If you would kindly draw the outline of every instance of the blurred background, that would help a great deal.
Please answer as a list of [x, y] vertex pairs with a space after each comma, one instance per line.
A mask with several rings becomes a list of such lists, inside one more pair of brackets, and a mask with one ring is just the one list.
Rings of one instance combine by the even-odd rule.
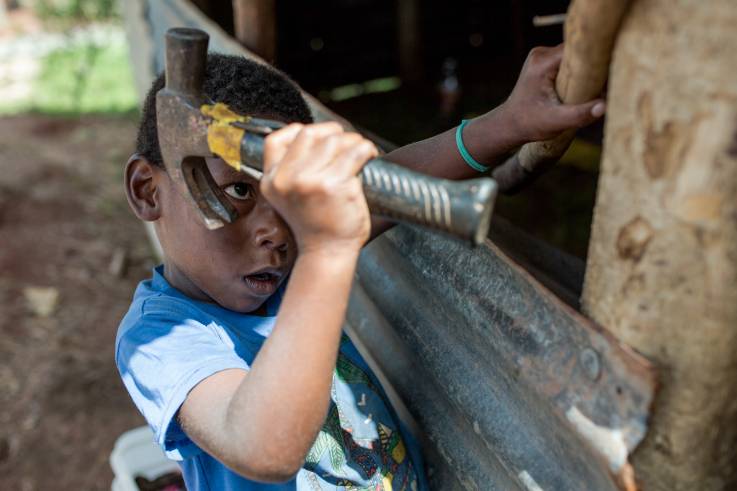
[[[155, 7], [188, 4], [233, 38], [247, 44], [252, 40], [242, 29], [242, 2], [166, 0], [159, 2], [100, 0], [0, 0], [0, 179], [0, 484], [0, 489], [108, 489], [113, 476], [107, 461], [115, 439], [125, 430], [144, 424], [121, 385], [113, 361], [114, 334], [138, 281], [146, 277], [156, 260], [142, 225], [130, 213], [121, 187], [123, 166], [134, 145], [139, 100], [147, 82], [141, 80], [140, 65], [150, 71], [156, 68], [135, 34], [141, 23], [130, 17], [130, 10], [147, 4], [148, 30], [157, 35]], [[554, 45], [562, 42], [562, 25], [553, 16], [567, 11], [568, 0], [510, 0], [491, 2], [480, 0], [318, 0], [297, 3], [278, 0], [268, 17], [273, 33], [250, 47], [283, 70], [330, 109], [384, 141], [400, 145], [433, 135], [499, 105], [510, 92], [529, 49], [537, 45]], [[583, 130], [559, 165], [518, 196], [500, 198], [496, 212], [526, 232], [579, 259], [585, 260], [600, 156], [602, 124]]]
[[112, 474], [108, 460], [115, 439], [122, 432], [143, 423], [122, 387], [113, 362], [114, 333], [137, 282], [146, 275], [154, 261], [143, 228], [129, 212], [121, 188], [122, 168], [133, 146], [138, 102], [129, 63], [128, 50], [118, 6], [115, 1], [2, 1], [0, 8], [0, 246], [0, 489], [25, 491], [45, 489], [110, 489]]

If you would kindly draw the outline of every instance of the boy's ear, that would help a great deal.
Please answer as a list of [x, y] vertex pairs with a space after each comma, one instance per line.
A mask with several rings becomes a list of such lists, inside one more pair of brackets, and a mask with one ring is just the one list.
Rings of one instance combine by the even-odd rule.
[[139, 154], [133, 154], [129, 159], [126, 165], [124, 174], [126, 195], [129, 205], [138, 218], [144, 221], [154, 221], [159, 219], [161, 215], [161, 196], [159, 187], [161, 180], [160, 173], [165, 171]]

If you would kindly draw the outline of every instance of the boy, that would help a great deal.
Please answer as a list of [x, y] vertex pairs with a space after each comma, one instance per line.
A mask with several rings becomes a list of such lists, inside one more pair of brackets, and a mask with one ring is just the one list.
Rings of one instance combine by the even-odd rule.
[[[369, 141], [332, 123], [309, 125], [310, 114], [296, 87], [281, 72], [237, 58], [210, 54], [204, 90], [214, 101], [224, 102], [239, 112], [293, 123], [266, 138], [264, 176], [260, 183], [232, 169], [219, 159], [207, 159], [213, 177], [239, 211], [239, 220], [216, 231], [206, 231], [190, 205], [179, 195], [162, 164], [156, 134], [155, 94], [163, 85], [162, 76], [154, 83], [145, 103], [135, 154], [124, 170], [129, 205], [140, 219], [153, 222], [164, 252], [164, 262], [137, 289], [130, 310], [121, 323], [116, 342], [116, 361], [125, 385], [168, 456], [179, 461], [189, 490], [330, 489], [427, 489], [419, 447], [398, 420], [378, 382], [341, 329], [359, 250], [368, 240], [390, 226], [386, 221], [371, 221], [357, 173], [377, 151]], [[533, 50], [508, 101], [462, 128], [462, 141], [472, 158], [490, 164], [526, 141], [549, 138], [566, 129], [587, 124], [603, 114], [603, 101], [567, 107], [558, 103], [553, 87], [562, 47]], [[430, 174], [455, 180], [476, 174], [456, 148], [455, 129], [391, 153], [386, 158]]]

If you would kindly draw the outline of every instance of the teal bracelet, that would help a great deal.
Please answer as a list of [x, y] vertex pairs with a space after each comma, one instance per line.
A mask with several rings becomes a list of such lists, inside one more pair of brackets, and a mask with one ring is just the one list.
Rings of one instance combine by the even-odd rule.
[[490, 169], [486, 166], [485, 166], [474, 159], [470, 154], [466, 148], [463, 142], [462, 133], [463, 128], [468, 124], [468, 120], [462, 120], [461, 124], [457, 127], [456, 134], [456, 142], [458, 150], [460, 154], [464, 160], [470, 167], [479, 172], [484, 172]]

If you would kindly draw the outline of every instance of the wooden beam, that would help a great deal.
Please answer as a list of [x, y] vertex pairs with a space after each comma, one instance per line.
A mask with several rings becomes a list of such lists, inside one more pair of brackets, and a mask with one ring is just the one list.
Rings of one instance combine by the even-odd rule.
[[400, 75], [403, 83], [410, 84], [415, 84], [423, 79], [424, 73], [422, 54], [420, 23], [420, 4], [419, 0], [402, 0], [397, 3], [397, 34]]
[[271, 64], [275, 61], [276, 53], [276, 0], [233, 0], [233, 14], [236, 40]]

